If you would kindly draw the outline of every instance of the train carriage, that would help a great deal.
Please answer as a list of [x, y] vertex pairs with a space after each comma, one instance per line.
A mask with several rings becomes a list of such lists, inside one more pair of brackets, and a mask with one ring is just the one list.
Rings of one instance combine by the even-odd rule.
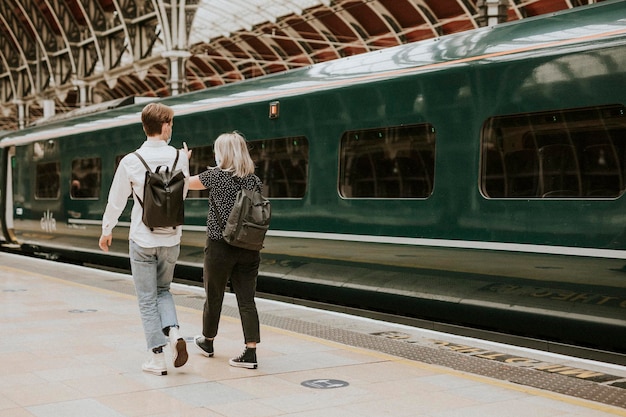
[[[417, 319], [435, 328], [454, 326], [491, 331], [495, 335], [531, 337], [552, 350], [574, 346], [588, 352], [609, 352], [622, 358], [626, 351], [626, 319], [626, 205], [622, 195], [626, 186], [626, 23], [625, 1], [609, 1], [554, 14], [397, 47], [162, 100], [175, 110], [174, 144], [179, 147], [185, 140], [194, 151], [190, 167], [194, 174], [213, 164], [211, 143], [220, 133], [236, 129], [246, 134], [266, 195], [273, 200], [273, 222], [263, 254], [258, 288], [287, 297], [302, 298]], [[127, 239], [130, 204], [115, 231], [111, 255], [99, 252], [97, 243], [108, 190], [118, 160], [139, 146], [144, 138], [139, 119], [142, 103], [102, 113], [43, 125], [8, 134], [0, 142], [3, 159], [3, 229], [5, 242], [17, 242], [24, 251], [90, 263], [127, 264]], [[192, 191], [185, 204], [186, 215], [177, 277], [198, 282], [201, 275], [207, 204], [206, 194]]]

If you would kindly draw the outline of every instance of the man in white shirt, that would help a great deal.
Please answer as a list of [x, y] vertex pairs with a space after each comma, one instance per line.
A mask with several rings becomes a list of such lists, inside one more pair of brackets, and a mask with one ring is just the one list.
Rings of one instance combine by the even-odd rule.
[[[182, 225], [175, 228], [156, 228], [152, 231], [142, 222], [142, 208], [138, 201], [138, 196], [143, 196], [146, 169], [138, 157], [130, 153], [121, 160], [113, 179], [102, 223], [102, 234], [99, 240], [99, 247], [107, 253], [112, 242], [112, 231], [127, 203], [128, 195], [133, 195], [133, 204], [129, 237], [129, 251], [132, 274], [136, 290], [141, 317], [148, 349], [152, 352], [151, 359], [142, 366], [143, 371], [159, 375], [166, 375], [167, 371], [163, 348], [169, 340], [172, 351], [174, 366], [179, 367], [185, 364], [188, 358], [185, 340], [180, 336], [175, 304], [170, 289], [176, 262], [179, 256]], [[182, 169], [186, 177], [189, 177], [189, 159], [190, 153], [184, 143], [184, 149], [179, 151], [168, 145], [171, 139], [174, 111], [161, 103], [151, 103], [144, 107], [141, 116], [142, 123], [147, 139], [137, 151], [153, 171], [160, 165], [172, 166], [177, 152], [181, 153], [176, 168]], [[186, 182], [184, 193], [186, 197], [188, 186]]]

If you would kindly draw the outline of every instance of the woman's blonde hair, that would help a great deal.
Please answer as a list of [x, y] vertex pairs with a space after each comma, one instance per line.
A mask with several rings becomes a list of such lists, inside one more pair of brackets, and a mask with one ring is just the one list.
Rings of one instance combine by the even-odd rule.
[[216, 140], [214, 144], [215, 160], [220, 162], [216, 165], [223, 170], [233, 172], [235, 176], [242, 177], [253, 174], [255, 170], [254, 163], [249, 152], [247, 143], [242, 135], [236, 131], [221, 134]]

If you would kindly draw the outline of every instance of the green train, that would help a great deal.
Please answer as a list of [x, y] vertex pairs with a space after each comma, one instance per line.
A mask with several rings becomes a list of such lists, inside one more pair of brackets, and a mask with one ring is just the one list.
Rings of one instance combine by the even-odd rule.
[[[180, 147], [184, 140], [193, 151], [191, 169], [194, 174], [213, 164], [212, 141], [222, 132], [237, 130], [246, 134], [266, 195], [272, 200], [273, 220], [263, 253], [258, 289], [290, 299], [307, 299], [354, 309], [410, 318], [435, 329], [471, 329], [501, 340], [534, 340], [535, 346], [555, 351], [575, 348], [586, 356], [610, 354], [610, 360], [625, 362], [626, 346], [626, 91], [626, 1], [607, 1], [558, 13], [391, 48], [161, 100], [175, 110], [174, 145]], [[6, 134], [0, 141], [0, 185], [3, 247], [31, 254], [95, 264], [127, 265], [127, 238], [131, 201], [116, 231], [110, 254], [100, 253], [97, 242], [109, 187], [119, 158], [139, 147], [145, 138], [139, 119], [142, 102], [104, 112], [53, 122]], [[208, 201], [202, 192], [191, 192], [185, 204], [185, 224], [177, 278], [200, 282]]]

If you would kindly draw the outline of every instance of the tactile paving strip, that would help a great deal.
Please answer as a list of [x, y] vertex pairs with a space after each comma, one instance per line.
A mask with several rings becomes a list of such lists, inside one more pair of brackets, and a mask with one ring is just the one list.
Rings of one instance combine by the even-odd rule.
[[[460, 371], [548, 391], [626, 409], [626, 391], [622, 388], [556, 374], [542, 372], [537, 370], [512, 366], [499, 362], [493, 362], [447, 350], [413, 344], [365, 333], [361, 333], [297, 319], [259, 312], [260, 322], [265, 325], [340, 343], [347, 345], [371, 350], [415, 361], [441, 366]], [[121, 279], [90, 279], [84, 276], [76, 277], [65, 275], [64, 278], [122, 293], [135, 295], [132, 281]], [[202, 310], [205, 298], [195, 294], [173, 291], [177, 305]], [[227, 316], [239, 318], [239, 314], [235, 307], [225, 305], [221, 313]]]

